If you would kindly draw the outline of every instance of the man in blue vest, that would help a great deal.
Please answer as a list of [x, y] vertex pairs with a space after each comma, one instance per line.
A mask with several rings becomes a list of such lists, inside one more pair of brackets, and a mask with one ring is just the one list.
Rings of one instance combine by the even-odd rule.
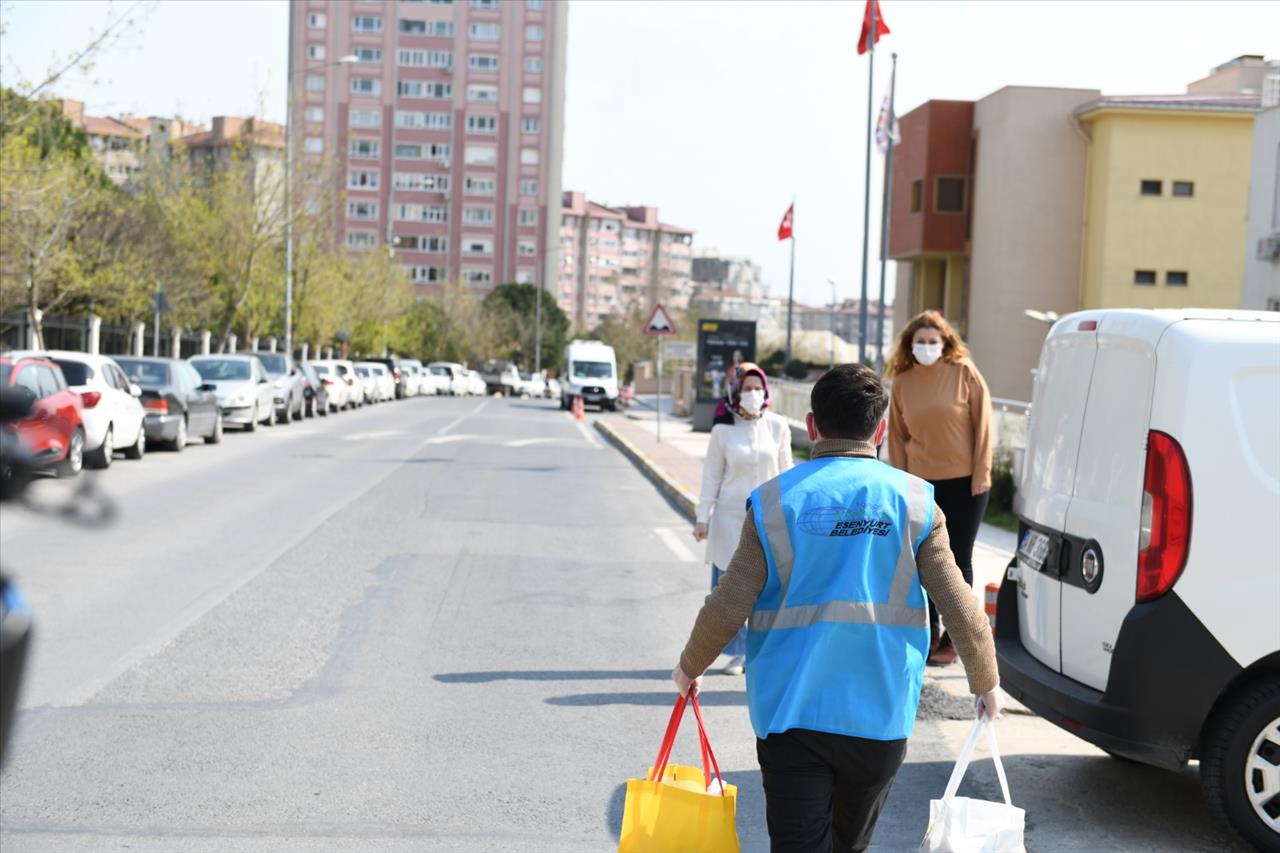
[[874, 370], [853, 364], [834, 367], [814, 385], [807, 425], [814, 444], [812, 458], [753, 491], [735, 557], [700, 612], [673, 678], [682, 695], [694, 684], [745, 620], [748, 626], [746, 673], [748, 702], [765, 792], [772, 851], [865, 851], [903, 757], [916, 714], [930, 639], [928, 601], [936, 603], [965, 665], [978, 714], [996, 718], [1000, 709], [997, 666], [990, 628], [951, 554], [944, 519], [928, 483], [876, 460], [876, 447], [884, 438], [887, 394]]

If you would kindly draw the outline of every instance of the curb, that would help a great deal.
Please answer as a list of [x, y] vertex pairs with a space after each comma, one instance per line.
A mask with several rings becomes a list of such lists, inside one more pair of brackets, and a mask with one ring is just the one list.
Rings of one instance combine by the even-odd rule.
[[642, 472], [673, 505], [682, 514], [692, 523], [696, 520], [697, 499], [646, 455], [604, 421], [597, 419], [594, 423], [595, 429], [605, 437], [607, 441], [618, 449]]

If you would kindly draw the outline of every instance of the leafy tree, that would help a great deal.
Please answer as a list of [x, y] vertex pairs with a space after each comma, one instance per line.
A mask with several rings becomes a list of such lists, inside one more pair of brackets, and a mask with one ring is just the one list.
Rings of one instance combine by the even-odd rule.
[[485, 297], [483, 304], [483, 319], [499, 334], [491, 357], [514, 361], [532, 370], [537, 347], [537, 308], [540, 299], [542, 308], [541, 363], [545, 368], [557, 363], [567, 341], [570, 324], [569, 318], [545, 289], [529, 284], [508, 283], [499, 286]]

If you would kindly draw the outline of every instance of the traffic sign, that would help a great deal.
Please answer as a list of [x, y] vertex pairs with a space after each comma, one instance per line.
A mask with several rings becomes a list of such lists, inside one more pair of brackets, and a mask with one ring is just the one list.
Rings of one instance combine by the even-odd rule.
[[654, 309], [642, 332], [646, 335], [655, 336], [673, 335], [677, 332], [674, 324], [663, 306], [659, 303]]
[[670, 359], [677, 361], [692, 361], [696, 360], [696, 344], [693, 342], [684, 342], [675, 341], [665, 345], [665, 356]]

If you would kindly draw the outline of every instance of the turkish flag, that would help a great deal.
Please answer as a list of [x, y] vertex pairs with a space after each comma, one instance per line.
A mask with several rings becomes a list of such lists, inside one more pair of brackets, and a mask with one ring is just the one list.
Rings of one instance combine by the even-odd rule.
[[786, 212], [782, 220], [778, 229], [778, 240], [784, 240], [792, 237], [793, 231], [792, 232], [794, 209], [794, 202]]
[[[879, 41], [881, 37], [891, 32], [883, 18], [878, 0], [867, 0], [857, 50], [859, 55], [864, 54]], [[876, 32], [868, 45], [868, 37], [871, 27], [872, 10], [873, 6], [876, 20]]]

